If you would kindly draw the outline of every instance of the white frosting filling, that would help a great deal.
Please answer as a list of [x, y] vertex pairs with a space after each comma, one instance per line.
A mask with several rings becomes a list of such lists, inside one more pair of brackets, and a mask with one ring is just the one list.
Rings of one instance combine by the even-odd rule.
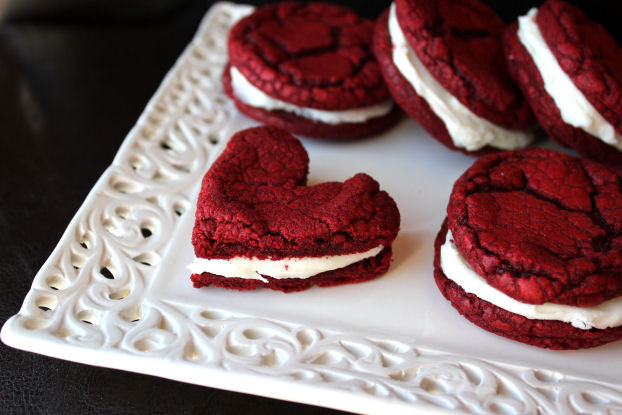
[[517, 33], [519, 40], [528, 52], [541, 75], [546, 90], [553, 99], [559, 111], [564, 122], [581, 129], [622, 151], [622, 136], [615, 129], [591, 104], [563, 70], [543, 38], [536, 22], [537, 8], [532, 8], [527, 15], [518, 18], [519, 27]]
[[207, 272], [230, 278], [236, 278], [254, 279], [269, 282], [262, 275], [269, 276], [276, 279], [296, 278], [303, 279], [312, 277], [320, 273], [345, 267], [359, 261], [378, 255], [385, 246], [380, 245], [367, 251], [358, 253], [341, 255], [316, 257], [295, 257], [278, 260], [263, 259], [240, 257], [235, 257], [228, 259], [216, 259], [196, 258], [187, 267], [193, 274], [199, 274]]
[[485, 279], [476, 273], [461, 254], [452, 239], [451, 231], [448, 231], [445, 244], [441, 248], [441, 264], [444, 274], [466, 291], [503, 309], [523, 316], [530, 319], [555, 320], [566, 322], [577, 328], [586, 330], [591, 328], [604, 329], [622, 325], [622, 296], [604, 302], [598, 305], [589, 307], [580, 307], [550, 303], [538, 305], [522, 303], [506, 295], [488, 284]]
[[283, 110], [305, 118], [333, 125], [348, 123], [362, 123], [372, 118], [380, 117], [389, 113], [392, 109], [393, 105], [393, 101], [389, 99], [378, 104], [370, 106], [338, 111], [321, 110], [305, 107], [301, 107], [269, 96], [249, 82], [239, 70], [235, 67], [231, 66], [230, 71], [232, 88], [236, 97], [246, 104], [255, 107], [264, 109], [269, 111], [276, 110]]
[[443, 122], [456, 147], [464, 148], [469, 151], [475, 151], [487, 145], [501, 149], [509, 150], [527, 146], [533, 138], [531, 131], [511, 130], [500, 127], [475, 114], [465, 106], [439, 83], [421, 62], [407, 40], [399, 25], [396, 15], [394, 2], [390, 8], [388, 27], [393, 48], [392, 56], [393, 62], [403, 76], [412, 86], [417, 94], [425, 100], [433, 111]]

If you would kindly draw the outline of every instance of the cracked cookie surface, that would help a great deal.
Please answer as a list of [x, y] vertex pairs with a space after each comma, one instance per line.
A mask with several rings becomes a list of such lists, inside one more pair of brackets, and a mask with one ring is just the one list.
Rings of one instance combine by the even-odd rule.
[[360, 17], [345, 7], [324, 3], [304, 3], [285, 2], [260, 7], [250, 16], [242, 20], [231, 29], [228, 40], [230, 62], [255, 86], [270, 96], [299, 106], [325, 110], [343, 110], [373, 105], [391, 98], [371, 49], [373, 22]]
[[[605, 29], [598, 24], [587, 20], [583, 12], [568, 4], [558, 1], [548, 1], [538, 11], [536, 22], [548, 46], [562, 69], [570, 78], [574, 84], [601, 115], [619, 131], [622, 118], [622, 51]], [[555, 101], [546, 90], [543, 79], [530, 54], [520, 41], [517, 34], [518, 26], [516, 22], [508, 26], [503, 36], [504, 50], [510, 74], [517, 83], [528, 101], [540, 124], [555, 141], [564, 146], [575, 150], [584, 156], [597, 160], [617, 169], [622, 168], [622, 152], [580, 128], [572, 126], [564, 121]]]
[[458, 179], [454, 186], [447, 210], [449, 227], [460, 252], [474, 270], [492, 286], [518, 301], [534, 304], [549, 302], [579, 306], [591, 306], [622, 294], [622, 179], [617, 173], [597, 163], [549, 150], [530, 149], [489, 155], [479, 160]]
[[413, 87], [404, 77], [394, 63], [392, 53], [393, 48], [388, 28], [389, 11], [387, 10], [382, 13], [377, 22], [374, 37], [374, 50], [385, 79], [393, 97], [402, 109], [421, 124], [428, 133], [450, 149], [477, 156], [487, 154], [495, 150], [488, 145], [477, 151], [468, 151], [463, 148], [455, 146], [453, 141], [443, 121], [432, 110], [426, 100], [417, 94]]
[[503, 56], [501, 37], [505, 26], [503, 21], [484, 4], [476, 0], [461, 0], [457, 1], [441, 0], [432, 1], [418, 0], [396, 0], [395, 5], [399, 24], [407, 39], [419, 59], [440, 84], [475, 114], [499, 126], [510, 129], [522, 129], [530, 127], [533, 123], [533, 116], [521, 94], [508, 75]]
[[615, 127], [618, 132], [622, 132], [622, 50], [615, 40], [600, 24], [590, 21], [581, 10], [561, 0], [548, 0], [538, 10], [536, 21], [544, 39], [560, 66], [587, 99], [607, 121]]

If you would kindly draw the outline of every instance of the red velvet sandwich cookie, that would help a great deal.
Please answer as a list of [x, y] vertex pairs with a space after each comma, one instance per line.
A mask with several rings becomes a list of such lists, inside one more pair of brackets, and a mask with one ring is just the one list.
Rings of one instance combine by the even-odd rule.
[[543, 149], [532, 149], [497, 153], [481, 158], [458, 179], [453, 188], [447, 210], [448, 216], [435, 242], [434, 277], [442, 293], [462, 315], [482, 328], [505, 337], [536, 346], [557, 349], [571, 349], [593, 347], [622, 338], [622, 176], [598, 163]]
[[508, 28], [504, 37], [506, 58], [512, 75], [523, 91], [540, 123], [552, 138], [564, 146], [575, 149], [583, 155], [617, 167], [622, 167], [622, 49], [602, 26], [589, 20], [582, 11], [560, 0], [552, 0], [544, 3], [540, 8], [531, 10]]
[[256, 127], [236, 133], [230, 140], [226, 148], [204, 177], [197, 204], [196, 218], [192, 239], [196, 258], [190, 267], [195, 288], [211, 285], [240, 290], [249, 290], [262, 287], [288, 292], [306, 289], [312, 285], [325, 286], [359, 282], [375, 278], [387, 271], [391, 260], [391, 245], [398, 232], [400, 216], [394, 200], [369, 176], [360, 172], [344, 182], [328, 182], [312, 186], [305, 186], [308, 169], [308, 156], [301, 143], [287, 132], [277, 127]]
[[399, 120], [401, 112], [393, 102], [371, 49], [374, 23], [363, 19], [347, 8], [325, 3], [303, 3], [286, 2], [259, 7], [249, 16], [239, 21], [230, 31], [228, 41], [229, 63], [223, 74], [224, 90], [241, 112], [258, 121], [283, 128], [293, 133], [311, 137], [333, 139], [350, 139], [378, 133], [387, 129]]
[[476, 0], [396, 0], [378, 20], [374, 40], [374, 49], [386, 81], [396, 102], [434, 137], [449, 148], [467, 153], [482, 153], [497, 149], [513, 149], [526, 146], [532, 139], [531, 128], [534, 122], [530, 109], [508, 74], [503, 56], [501, 38], [504, 27], [503, 21], [485, 5]]

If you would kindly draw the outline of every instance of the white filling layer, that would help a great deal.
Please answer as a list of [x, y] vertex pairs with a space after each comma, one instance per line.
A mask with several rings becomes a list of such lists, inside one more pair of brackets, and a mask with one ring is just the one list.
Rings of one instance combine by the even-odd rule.
[[586, 330], [591, 328], [604, 329], [622, 325], [622, 296], [604, 302], [598, 305], [589, 307], [579, 307], [549, 303], [538, 305], [522, 303], [506, 295], [488, 284], [485, 279], [475, 272], [461, 254], [453, 241], [451, 232], [448, 231], [445, 244], [441, 248], [441, 267], [446, 276], [460, 286], [466, 291], [501, 308], [530, 319], [556, 320], [568, 323], [577, 328]]
[[236, 97], [246, 104], [255, 107], [270, 111], [275, 110], [283, 110], [305, 118], [333, 125], [348, 123], [362, 123], [372, 118], [380, 117], [387, 114], [392, 110], [393, 104], [393, 100], [387, 100], [375, 105], [347, 110], [336, 111], [320, 110], [306, 107], [302, 107], [273, 98], [269, 96], [249, 82], [239, 70], [232, 65], [230, 71], [232, 87]]
[[517, 33], [519, 40], [528, 52], [536, 66], [543, 80], [545, 89], [552, 98], [560, 112], [564, 122], [581, 129], [622, 151], [622, 137], [609, 122], [605, 120], [586, 98], [562, 69], [543, 38], [536, 22], [537, 8], [532, 8], [527, 15], [518, 18], [519, 27]]
[[216, 259], [196, 258], [187, 267], [193, 274], [199, 274], [207, 272], [230, 278], [234, 277], [260, 280], [264, 282], [269, 282], [262, 275], [269, 276], [276, 279], [296, 278], [303, 279], [312, 277], [320, 273], [345, 267], [359, 261], [378, 255], [385, 246], [380, 245], [367, 251], [358, 253], [341, 255], [317, 257], [288, 258], [280, 260], [275, 260], [239, 257], [234, 257], [230, 259]]
[[456, 147], [464, 148], [469, 151], [475, 151], [487, 145], [504, 150], [510, 150], [527, 146], [533, 138], [531, 131], [511, 130], [497, 126], [475, 114], [465, 106], [442, 86], [425, 67], [409, 44], [399, 25], [396, 15], [394, 2], [390, 8], [388, 27], [393, 48], [393, 62], [404, 77], [412, 86], [418, 95], [426, 101], [432, 110], [444, 123]]

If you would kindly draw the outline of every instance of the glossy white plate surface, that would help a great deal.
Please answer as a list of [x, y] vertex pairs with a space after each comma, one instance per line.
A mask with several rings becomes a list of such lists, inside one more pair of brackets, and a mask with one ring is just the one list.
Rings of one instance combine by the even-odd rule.
[[372, 282], [285, 294], [273, 291], [233, 292], [218, 288], [193, 289], [185, 265], [192, 260], [191, 234], [195, 200], [204, 173], [233, 132], [256, 124], [238, 113], [223, 95], [219, 77], [226, 60], [225, 41], [228, 27], [249, 8], [219, 2], [208, 12], [195, 38], [172, 69], [125, 140], [114, 161], [94, 187], [53, 252], [35, 278], [21, 310], [2, 327], [2, 340], [9, 346], [67, 360], [149, 374], [198, 384], [365, 413], [461, 412], [484, 413], [616, 413], [622, 411], [622, 341], [589, 350], [563, 352], [544, 350], [501, 338], [480, 329], [460, 317], [438, 291], [432, 277], [433, 239], [441, 224], [453, 182], [475, 159], [442, 147], [410, 119], [385, 134], [360, 141], [334, 143], [302, 139], [311, 159], [309, 183], [343, 180], [362, 170], [371, 175], [395, 198], [402, 215], [401, 230], [394, 244], [394, 261], [388, 274]]

